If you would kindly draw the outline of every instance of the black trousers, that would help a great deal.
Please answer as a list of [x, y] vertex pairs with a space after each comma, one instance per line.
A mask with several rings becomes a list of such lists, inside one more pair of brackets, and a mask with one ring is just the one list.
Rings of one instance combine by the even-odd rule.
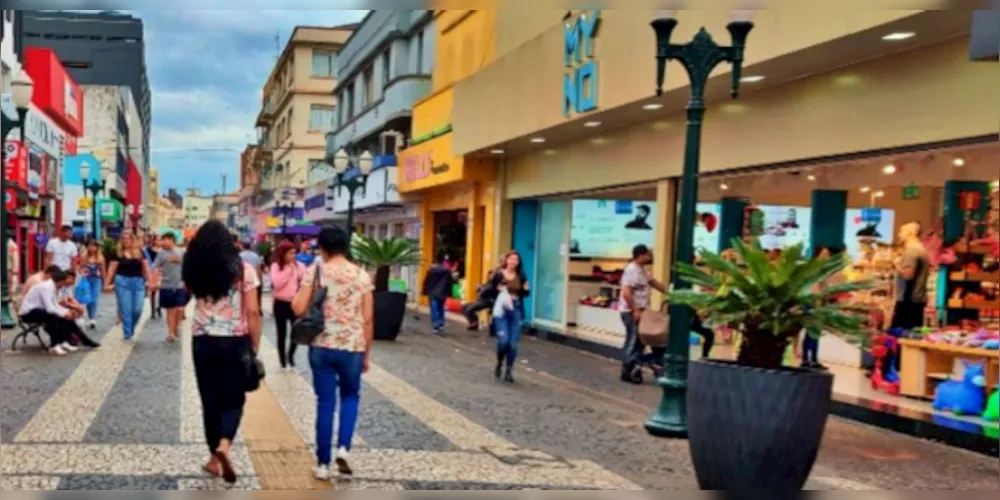
[[[298, 346], [290, 340], [289, 335], [289, 327], [296, 319], [289, 301], [275, 300], [273, 308], [276, 324], [279, 360], [282, 368], [288, 365], [295, 366], [294, 358]], [[286, 343], [290, 345], [287, 350], [287, 362], [286, 359]]]
[[264, 312], [263, 314], [262, 299], [262, 295], [263, 285], [261, 285], [257, 287], [257, 291], [258, 305], [260, 312], [260, 314], [263, 318]]
[[694, 315], [691, 329], [703, 338], [702, 355], [704, 358], [708, 358], [714, 344], [715, 336], [714, 331], [703, 324], [700, 317]]
[[198, 388], [203, 409], [203, 421], [206, 440], [210, 453], [215, 453], [222, 439], [233, 440], [237, 433], [243, 414], [246, 397], [245, 392], [243, 356], [252, 349], [250, 336], [230, 337], [195, 336], [193, 340], [193, 358]]
[[493, 308], [493, 303], [479, 298], [472, 302], [463, 306], [463, 312], [468, 322], [470, 327], [477, 327], [479, 323], [479, 312]]
[[73, 343], [73, 334], [80, 331], [79, 327], [74, 321], [52, 314], [45, 310], [41, 309], [35, 309], [21, 316], [23, 322], [41, 324], [50, 338], [50, 345], [53, 347], [65, 343]]

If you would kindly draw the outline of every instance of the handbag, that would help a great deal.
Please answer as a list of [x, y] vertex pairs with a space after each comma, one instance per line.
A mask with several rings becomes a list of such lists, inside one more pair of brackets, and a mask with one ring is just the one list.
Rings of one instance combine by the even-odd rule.
[[93, 299], [89, 283], [84, 279], [79, 279], [74, 289], [74, 295], [77, 301], [84, 305], [88, 305], [92, 303]]
[[[241, 357], [244, 373], [244, 391], [248, 393], [254, 392], [260, 388], [262, 382], [266, 375], [266, 371], [264, 365], [257, 357], [256, 353], [252, 348], [246, 350]], [[247, 318], [246, 303], [244, 299], [246, 292], [241, 291], [241, 315]], [[242, 291], [243, 283], [243, 279], [241, 278], [240, 286]]]
[[320, 269], [322, 265], [317, 263], [314, 277], [312, 291], [311, 303], [305, 314], [301, 317], [295, 320], [292, 327], [291, 336], [292, 342], [299, 345], [309, 345], [325, 330], [325, 322], [324, 307], [327, 295], [327, 291], [326, 287], [320, 287], [321, 275]]
[[661, 306], [660, 310], [645, 309], [642, 314], [638, 326], [638, 331], [640, 340], [643, 345], [654, 348], [666, 347], [668, 339], [669, 319], [667, 312], [667, 304], [665, 301]]

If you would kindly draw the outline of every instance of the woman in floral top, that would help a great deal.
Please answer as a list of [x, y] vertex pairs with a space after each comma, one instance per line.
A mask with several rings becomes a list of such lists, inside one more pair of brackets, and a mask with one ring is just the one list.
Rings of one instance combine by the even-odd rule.
[[203, 224], [189, 244], [184, 257], [182, 272], [183, 281], [196, 300], [192, 329], [194, 366], [203, 409], [203, 422], [207, 442], [211, 456], [204, 470], [231, 483], [236, 481], [236, 475], [229, 457], [231, 444], [237, 433], [245, 404], [246, 360], [258, 350], [261, 333], [261, 320], [259, 303], [255, 291], [260, 282], [255, 269], [251, 266], [243, 263], [228, 229], [220, 222], [214, 220]]
[[329, 479], [332, 450], [333, 420], [339, 395], [340, 410], [339, 433], [337, 444], [336, 464], [339, 474], [352, 475], [348, 459], [358, 414], [362, 373], [367, 372], [373, 335], [373, 286], [371, 278], [365, 270], [350, 262], [347, 257], [350, 246], [350, 235], [340, 227], [323, 229], [318, 238], [321, 257], [306, 273], [301, 287], [292, 304], [293, 312], [300, 317], [306, 313], [312, 301], [315, 277], [319, 266], [320, 282], [318, 286], [327, 288], [327, 296], [324, 306], [325, 330], [311, 343], [309, 357], [317, 400], [316, 442], [318, 463], [314, 473], [317, 479]]

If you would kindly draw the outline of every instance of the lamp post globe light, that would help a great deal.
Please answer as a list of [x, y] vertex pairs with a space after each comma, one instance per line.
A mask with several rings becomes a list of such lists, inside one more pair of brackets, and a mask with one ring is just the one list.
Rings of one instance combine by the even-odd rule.
[[92, 167], [88, 161], [84, 160], [80, 166], [80, 173], [84, 190], [91, 193], [92, 230], [93, 238], [96, 240], [98, 236], [98, 227], [99, 223], [98, 214], [98, 202], [97, 195], [105, 190], [106, 184], [107, 172], [102, 169], [98, 170], [100, 174], [99, 180], [90, 181], [90, 176]]
[[[696, 213], [702, 125], [706, 107], [704, 95], [708, 78], [714, 68], [725, 61], [732, 65], [731, 97], [738, 98], [746, 40], [754, 25], [750, 21], [753, 11], [733, 11], [727, 28], [733, 43], [728, 47], [718, 45], [705, 28], [701, 28], [690, 42], [683, 44], [672, 44], [670, 38], [678, 23], [675, 10], [657, 10], [651, 25], [656, 35], [656, 96], [662, 96], [667, 62], [673, 60], [684, 66], [690, 78], [690, 96], [687, 106], [687, 124], [683, 174], [680, 192], [680, 211], [676, 236], [674, 254], [677, 263], [694, 263], [693, 237]], [[644, 426], [650, 434], [661, 437], [687, 437], [687, 374], [690, 349], [689, 340], [692, 312], [687, 306], [670, 304], [669, 309], [669, 339], [664, 361], [665, 369], [659, 383], [663, 390], [662, 402]], [[671, 286], [674, 290], [690, 287], [675, 272]]]
[[[329, 188], [340, 193], [340, 188], [346, 189], [348, 193], [348, 208], [346, 225], [350, 234], [354, 234], [354, 210], [355, 196], [358, 191], [364, 192], [368, 177], [373, 169], [374, 161], [373, 155], [367, 150], [357, 157], [353, 159], [344, 149], [340, 149], [333, 157], [332, 161], [336, 177], [335, 181]], [[346, 175], [352, 163], [357, 167], [360, 175], [350, 178]]]
[[32, 80], [22, 69], [16, 75], [11, 83], [10, 93], [17, 112], [17, 118], [10, 118], [0, 110], [0, 117], [2, 121], [0, 125], [0, 163], [4, 164], [0, 171], [0, 192], [4, 198], [4, 206], [0, 212], [0, 244], [2, 248], [0, 255], [0, 274], [2, 274], [2, 284], [0, 284], [0, 298], [2, 302], [0, 306], [0, 326], [7, 328], [17, 325], [9, 309], [11, 302], [9, 295], [12, 275], [8, 271], [8, 240], [10, 236], [7, 224], [7, 215], [6, 200], [7, 194], [6, 158], [7, 152], [6, 141], [13, 128], [20, 128], [23, 148], [24, 125], [31, 101], [33, 96], [34, 84]]

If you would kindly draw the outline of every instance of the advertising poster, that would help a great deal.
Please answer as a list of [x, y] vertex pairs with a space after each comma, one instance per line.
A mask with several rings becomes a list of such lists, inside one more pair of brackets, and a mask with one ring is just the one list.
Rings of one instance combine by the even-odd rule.
[[697, 255], [701, 250], [718, 253], [721, 242], [721, 230], [719, 226], [721, 219], [721, 205], [713, 203], [698, 203], [696, 207], [697, 215], [693, 238], [695, 254]]
[[656, 202], [625, 200], [592, 200], [572, 200], [572, 225], [569, 252], [571, 256], [581, 257], [629, 259], [634, 245], [645, 244], [652, 249], [655, 236], [655, 218]]
[[44, 177], [43, 162], [44, 152], [33, 145], [29, 147], [27, 184], [29, 192], [34, 195], [38, 195], [42, 187]]
[[859, 208], [857, 209], [848, 209], [846, 213], [845, 232], [844, 238], [845, 244], [845, 251], [852, 260], [858, 260], [861, 256], [862, 244], [878, 242], [888, 244], [893, 242], [895, 229], [894, 224], [894, 211], [889, 209], [869, 208]]
[[758, 238], [762, 247], [766, 249], [782, 249], [794, 246], [800, 243], [804, 245], [805, 255], [809, 253], [811, 218], [811, 207], [757, 205], [759, 215], [762, 219], [762, 231]]

